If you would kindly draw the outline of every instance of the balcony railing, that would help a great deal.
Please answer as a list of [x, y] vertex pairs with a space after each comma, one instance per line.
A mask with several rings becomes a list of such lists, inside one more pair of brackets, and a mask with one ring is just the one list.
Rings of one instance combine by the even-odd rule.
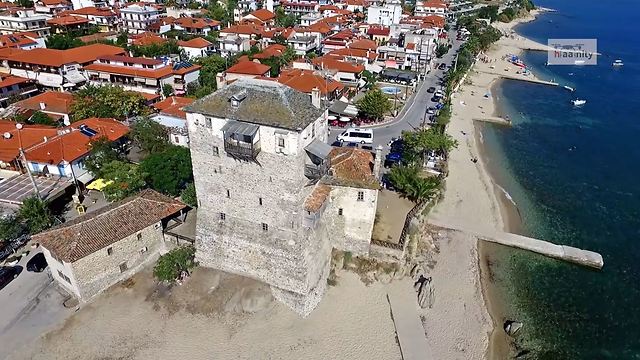
[[259, 142], [254, 144], [250, 143], [243, 142], [227, 138], [224, 142], [224, 148], [226, 153], [231, 157], [249, 160], [255, 160], [261, 149]]

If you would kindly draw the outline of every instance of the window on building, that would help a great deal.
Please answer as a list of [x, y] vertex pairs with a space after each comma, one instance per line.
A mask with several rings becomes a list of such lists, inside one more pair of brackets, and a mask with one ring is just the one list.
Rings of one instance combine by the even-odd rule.
[[121, 273], [122, 273], [128, 269], [126, 262], [119, 264], [119, 267]]
[[143, 234], [139, 233], [137, 235], [137, 240], [141, 240], [142, 239], [142, 235]]
[[285, 139], [283, 138], [278, 138], [278, 146], [281, 147], [285, 147]]
[[263, 198], [259, 197], [259, 205], [263, 205]]
[[226, 190], [227, 196], [227, 198], [230, 198], [230, 190], [228, 189]]
[[316, 133], [315, 129], [316, 131], [315, 127], [315, 123], [313, 123], [312, 126], [312, 132], [311, 137], [314, 138], [315, 138], [315, 131]]
[[213, 146], [213, 155], [218, 156], [219, 156], [219, 150], [218, 146]]
[[226, 220], [226, 214], [222, 212], [219, 214], [220, 221], [221, 220]]
[[179, 138], [178, 136], [174, 136], [174, 141], [177, 145], [178, 144], [180, 143]]
[[339, 208], [338, 211], [338, 215], [342, 216], [343, 214], [343, 208]]
[[362, 191], [358, 191], [357, 196], [357, 201], [364, 201], [364, 192]]
[[212, 119], [207, 117], [206, 119], [205, 117], [205, 123], [207, 128], [212, 128]]
[[108, 247], [110, 248], [107, 248], [107, 255], [110, 255], [108, 256], [112, 255], [113, 251], [112, 247]]
[[59, 270], [57, 272], [59, 277], [63, 278], [67, 283], [71, 284], [70, 278], [63, 273]]
[[268, 231], [268, 224], [264, 223], [262, 223], [262, 230], [264, 231]]

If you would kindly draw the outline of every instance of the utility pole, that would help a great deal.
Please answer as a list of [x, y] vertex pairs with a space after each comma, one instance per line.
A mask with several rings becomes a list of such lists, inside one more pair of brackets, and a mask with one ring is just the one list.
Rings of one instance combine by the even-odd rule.
[[21, 130], [24, 126], [20, 123], [16, 123], [16, 128], [18, 133], [19, 147], [19, 152], [21, 159], [29, 177], [34, 190], [35, 194], [38, 199], [41, 199], [40, 193], [34, 178], [29, 168], [23, 148], [22, 142], [21, 139]]

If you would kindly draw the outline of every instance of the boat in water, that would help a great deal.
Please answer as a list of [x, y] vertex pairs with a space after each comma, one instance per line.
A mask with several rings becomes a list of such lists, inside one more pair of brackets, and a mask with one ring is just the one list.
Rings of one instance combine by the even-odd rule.
[[563, 88], [571, 92], [575, 91], [575, 89], [569, 86], [565, 86], [567, 85], [563, 86]]
[[586, 100], [580, 99], [573, 99], [575, 100], [571, 100], [572, 104], [575, 106], [580, 106], [585, 104], [586, 102]]
[[623, 60], [618, 59], [614, 61], [612, 65], [613, 66], [622, 66], [625, 64], [621, 61]]

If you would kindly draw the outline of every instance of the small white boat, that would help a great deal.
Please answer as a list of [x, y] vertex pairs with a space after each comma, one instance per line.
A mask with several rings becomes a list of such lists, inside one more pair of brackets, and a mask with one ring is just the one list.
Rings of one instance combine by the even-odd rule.
[[576, 100], [571, 100], [572, 104], [575, 106], [580, 106], [585, 104], [586, 102], [586, 100], [580, 99], [574, 99]]
[[612, 65], [613, 66], [622, 66], [624, 65], [622, 61], [623, 60], [617, 59], [619, 60], [615, 60]]
[[565, 89], [571, 92], [575, 91], [575, 89], [569, 86], [565, 86], [567, 85], [563, 86]]

